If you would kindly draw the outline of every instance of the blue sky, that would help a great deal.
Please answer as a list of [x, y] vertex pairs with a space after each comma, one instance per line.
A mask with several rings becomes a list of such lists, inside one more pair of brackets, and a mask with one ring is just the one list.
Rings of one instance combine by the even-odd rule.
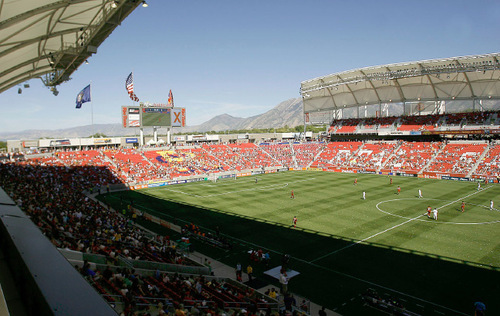
[[[500, 52], [500, 1], [377, 1], [275, 0], [271, 1], [189, 0], [178, 1], [148, 0], [149, 8], [138, 7], [108, 38], [93, 56], [72, 75], [72, 80], [58, 87], [59, 95], [55, 96], [37, 79], [28, 81], [31, 87], [18, 94], [16, 86], [0, 95], [0, 132], [11, 132], [32, 129], [58, 129], [91, 124], [92, 112], [95, 124], [120, 122], [121, 105], [132, 105], [124, 86], [127, 75], [134, 70], [135, 93], [143, 101], [166, 104], [169, 90], [173, 90], [175, 106], [187, 108], [187, 125], [198, 125], [214, 116], [225, 113], [240, 117], [247, 117], [265, 112], [284, 100], [299, 97], [300, 81], [333, 73], [362, 67], [418, 60]], [[92, 111], [90, 103], [85, 103], [80, 111], [75, 109], [76, 94], [92, 81]]]

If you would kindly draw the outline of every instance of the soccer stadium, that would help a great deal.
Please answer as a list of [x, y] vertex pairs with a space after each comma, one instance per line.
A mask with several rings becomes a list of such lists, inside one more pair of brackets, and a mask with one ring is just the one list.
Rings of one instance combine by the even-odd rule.
[[[486, 304], [491, 315], [500, 313], [500, 234], [500, 53], [364, 67], [305, 80], [300, 84], [305, 126], [327, 119], [329, 127], [322, 133], [290, 133], [157, 136], [90, 138], [8, 140], [8, 151], [0, 154], [0, 295], [0, 315], [326, 315], [370, 315], [471, 315], [474, 304]], [[103, 40], [143, 1], [96, 1], [95, 9], [79, 11], [79, 0], [65, 2], [67, 18], [77, 17], [94, 27], [58, 30], [59, 34], [86, 34], [78, 37], [79, 53], [61, 50], [57, 55], [34, 57], [19, 54], [18, 66], [0, 66], [0, 93], [35, 76], [46, 75], [44, 83], [53, 89], [77, 69]], [[45, 5], [32, 12], [16, 12], [0, 21], [5, 28], [17, 28], [19, 35], [30, 28], [31, 19], [42, 19], [43, 13], [60, 9], [60, 2], [43, 1]], [[0, 60], [12, 53], [51, 39], [25, 40], [25, 45], [3, 49]], [[30, 66], [26, 59], [39, 58], [40, 63], [35, 73], [22, 68]], [[162, 126], [168, 126], [175, 115], [163, 108], [152, 112], [168, 113], [168, 119], [162, 118]], [[151, 114], [140, 126], [155, 126], [157, 118]]]

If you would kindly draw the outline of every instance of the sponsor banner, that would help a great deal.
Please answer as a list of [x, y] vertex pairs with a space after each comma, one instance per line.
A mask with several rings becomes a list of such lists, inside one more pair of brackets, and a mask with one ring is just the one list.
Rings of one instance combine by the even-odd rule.
[[185, 127], [186, 121], [186, 115], [185, 108], [173, 108], [172, 110], [171, 123], [172, 127]]
[[133, 127], [140, 127], [140, 111], [139, 107], [134, 107], [122, 106], [121, 117], [122, 115], [122, 127], [126, 128]]
[[206, 138], [209, 141], [218, 141], [219, 139], [219, 135], [207, 135]]
[[346, 169], [341, 169], [341, 172], [344, 173], [356, 173], [356, 170]]
[[398, 176], [409, 177], [417, 177], [417, 174], [404, 173], [400, 173], [396, 172], [397, 177]]
[[447, 131], [422, 131], [422, 135], [429, 135], [444, 134], [448, 135], [455, 134], [485, 134], [485, 131], [483, 130], [451, 130]]
[[374, 171], [362, 170], [358, 170], [357, 173], [364, 174], [376, 174], [376, 172]]
[[288, 171], [290, 169], [288, 168], [278, 168], [279, 173], [280, 172], [284, 171]]
[[148, 185], [146, 184], [142, 184], [144, 185], [138, 185], [129, 187], [132, 189], [130, 190], [135, 190], [144, 189], [148, 188]]
[[450, 176], [446, 174], [441, 175], [441, 174], [432, 173], [428, 172], [423, 172], [423, 174], [427, 177], [425, 178], [439, 179], [443, 176]]
[[245, 173], [239, 173], [238, 172], [237, 177], [249, 176], [253, 175], [249, 172]]
[[175, 142], [184, 141], [185, 141], [185, 136], [174, 136], [173, 139]]
[[138, 138], [126, 138], [126, 143], [136, 143], [140, 142], [138, 140]]
[[410, 135], [420, 135], [423, 133], [420, 131], [410, 131]]
[[331, 172], [342, 172], [342, 170], [337, 168], [329, 167], [328, 168], [324, 168], [323, 170]]
[[315, 171], [322, 171], [322, 168], [321, 168], [312, 167], [308, 168], [308, 170]]
[[99, 139], [94, 139], [94, 144], [108, 144], [112, 143], [112, 142], [111, 138], [101, 138]]
[[160, 103], [142, 102], [140, 102], [139, 105], [145, 107], [165, 107], [172, 108], [172, 105], [168, 104]]
[[191, 179], [187, 179], [186, 182], [187, 183], [195, 182], [204, 181], [207, 179], [205, 178], [195, 178]]
[[167, 184], [164, 182], [160, 183], [152, 183], [148, 185], [148, 189], [149, 188], [157, 187], [164, 186]]
[[441, 179], [446, 180], [463, 181], [467, 181], [467, 182], [471, 181], [475, 181], [476, 180], [464, 177], [447, 176], [442, 176]]
[[74, 139], [73, 140], [67, 139], [40, 139], [39, 142], [39, 146], [42, 147], [51, 147], [68, 146], [72, 145], [74, 146], [78, 146], [79, 144], [78, 140]]
[[38, 141], [23, 141], [22, 144], [23, 148], [39, 147], [38, 146]]
[[206, 136], [204, 135], [188, 135], [187, 137], [187, 141], [197, 141], [206, 140]]
[[262, 171], [252, 171], [251, 174], [254, 175], [264, 174], [266, 172]]
[[266, 175], [268, 173], [275, 173], [279, 170], [273, 169], [271, 170], [267, 170], [265, 171]]

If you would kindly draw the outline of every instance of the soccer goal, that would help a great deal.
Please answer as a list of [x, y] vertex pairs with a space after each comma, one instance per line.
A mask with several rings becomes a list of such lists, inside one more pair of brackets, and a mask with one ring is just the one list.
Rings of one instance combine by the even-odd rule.
[[216, 173], [212, 174], [209, 174], [208, 179], [210, 181], [214, 183], [217, 183], [218, 178], [218, 174], [214, 174]]

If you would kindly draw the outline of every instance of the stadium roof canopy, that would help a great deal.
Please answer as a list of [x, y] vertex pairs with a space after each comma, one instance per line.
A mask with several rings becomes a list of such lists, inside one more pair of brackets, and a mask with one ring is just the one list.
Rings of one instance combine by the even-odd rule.
[[344, 108], [376, 104], [428, 101], [500, 99], [500, 53], [469, 56], [401, 63], [362, 68], [333, 74], [301, 82], [301, 91], [304, 107], [304, 114], [319, 111], [336, 110]]
[[0, 0], [0, 93], [18, 84], [33, 78], [41, 78], [46, 86], [53, 87], [52, 91], [57, 93], [56, 86], [70, 79], [70, 75], [93, 54], [97, 52], [97, 48], [126, 17], [143, 1], [139, 0]]

